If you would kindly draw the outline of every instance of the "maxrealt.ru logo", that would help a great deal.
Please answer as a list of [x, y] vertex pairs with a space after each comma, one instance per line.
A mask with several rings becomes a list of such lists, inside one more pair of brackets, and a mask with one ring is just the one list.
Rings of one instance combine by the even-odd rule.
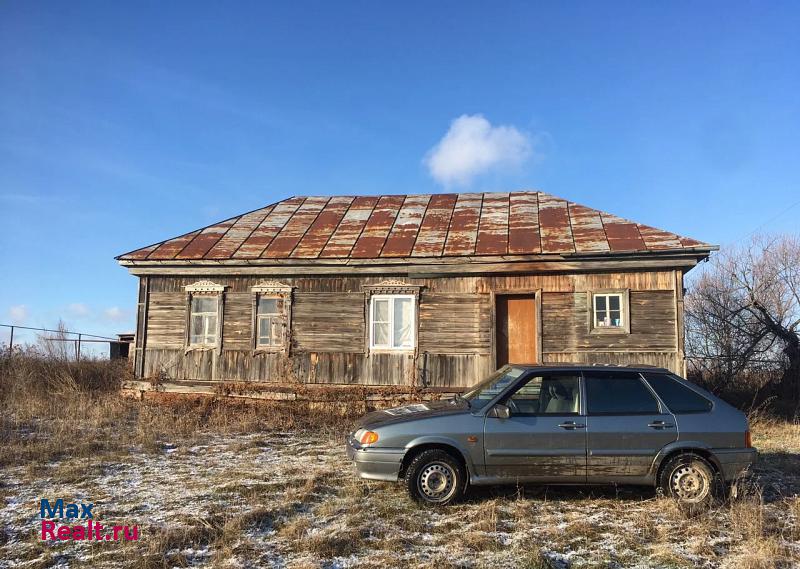
[[[129, 541], [138, 541], [138, 526], [116, 525], [107, 527], [94, 520], [94, 503], [66, 503], [60, 498], [51, 503], [48, 499], [40, 499], [41, 540], [67, 540], [80, 541], [85, 540], [108, 541], [117, 541], [123, 538]], [[75, 525], [58, 525], [54, 519], [65, 520], [69, 523], [75, 521], [86, 522]]]

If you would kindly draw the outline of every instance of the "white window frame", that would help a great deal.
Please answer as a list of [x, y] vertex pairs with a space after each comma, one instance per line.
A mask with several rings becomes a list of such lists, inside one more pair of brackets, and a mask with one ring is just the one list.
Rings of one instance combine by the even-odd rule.
[[[188, 345], [191, 347], [216, 347], [219, 341], [220, 319], [220, 304], [222, 300], [221, 295], [213, 294], [190, 294], [189, 303], [189, 316]], [[215, 301], [217, 305], [213, 311], [194, 312], [194, 300], [197, 299], [211, 299]], [[193, 342], [193, 322], [196, 316], [202, 317], [203, 327], [202, 342]], [[215, 322], [213, 331], [209, 331], [209, 320], [213, 315]], [[207, 340], [213, 333], [213, 341], [207, 341]]]
[[[589, 330], [591, 333], [606, 334], [630, 334], [630, 299], [628, 290], [613, 289], [615, 290], [606, 290], [590, 291], [588, 295], [589, 305]], [[620, 315], [620, 325], [597, 325], [597, 320], [596, 299], [602, 297], [606, 299], [606, 312], [610, 312], [610, 307], [609, 297], [619, 297]]]
[[[257, 293], [255, 305], [255, 349], [266, 351], [283, 351], [286, 341], [286, 326], [287, 300], [284, 295], [271, 293]], [[261, 321], [264, 319], [277, 320], [280, 328], [280, 332], [278, 336], [278, 343], [273, 343], [265, 344], [261, 342]], [[261, 299], [273, 299], [280, 302], [282, 306], [276, 312], [266, 313], [259, 312], [259, 307]]]
[[[417, 296], [414, 294], [381, 294], [379, 293], [370, 295], [369, 326], [370, 350], [377, 352], [410, 352], [415, 350], [417, 333], [417, 318], [416, 313], [417, 307], [416, 303]], [[412, 320], [411, 325], [411, 341], [409, 346], [394, 346], [394, 305], [395, 299], [407, 299], [411, 301], [412, 305], [411, 316]], [[375, 343], [374, 326], [374, 308], [376, 300], [389, 300], [389, 318], [388, 322], [389, 328], [389, 343], [385, 345]]]

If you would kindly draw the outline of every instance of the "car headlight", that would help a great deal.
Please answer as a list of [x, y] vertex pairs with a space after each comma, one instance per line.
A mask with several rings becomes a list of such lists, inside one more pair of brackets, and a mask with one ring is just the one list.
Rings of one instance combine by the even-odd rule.
[[376, 432], [370, 431], [365, 431], [360, 438], [360, 443], [365, 446], [367, 446], [375, 443], [379, 440], [379, 436]]

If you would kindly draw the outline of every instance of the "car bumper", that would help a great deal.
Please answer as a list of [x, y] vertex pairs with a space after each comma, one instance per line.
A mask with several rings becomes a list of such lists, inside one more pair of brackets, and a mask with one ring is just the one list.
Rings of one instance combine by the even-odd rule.
[[397, 481], [405, 452], [405, 449], [368, 448], [363, 447], [350, 435], [346, 444], [347, 455], [350, 460], [354, 461], [357, 473], [362, 478], [367, 479], [389, 481]]
[[757, 451], [753, 448], [748, 449], [716, 449], [713, 451], [715, 456], [718, 460], [721, 468], [723, 477], [725, 481], [731, 481], [737, 478], [753, 464], [757, 456]]

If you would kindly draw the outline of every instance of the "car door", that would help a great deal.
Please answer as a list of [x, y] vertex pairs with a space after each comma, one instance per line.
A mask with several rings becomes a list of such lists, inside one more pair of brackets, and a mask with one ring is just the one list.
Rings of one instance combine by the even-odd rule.
[[574, 374], [535, 374], [525, 379], [498, 402], [509, 407], [510, 414], [509, 418], [499, 418], [487, 413], [484, 426], [484, 447], [486, 472], [487, 476], [531, 482], [584, 482], [586, 474], [586, 438], [585, 419], [582, 415], [580, 375]]
[[587, 478], [589, 483], [624, 482], [641, 482], [646, 479], [655, 456], [666, 445], [676, 440], [678, 436], [675, 418], [666, 409], [662, 409], [657, 399], [638, 373], [622, 371], [586, 371], [584, 377], [588, 449], [587, 466]]

